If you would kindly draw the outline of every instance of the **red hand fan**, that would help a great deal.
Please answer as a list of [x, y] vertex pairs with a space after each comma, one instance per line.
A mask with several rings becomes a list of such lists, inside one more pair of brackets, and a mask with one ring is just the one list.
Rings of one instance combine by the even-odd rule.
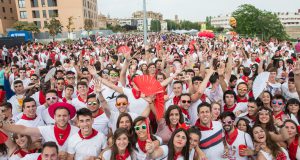
[[138, 76], [133, 79], [133, 81], [137, 87], [138, 87], [141, 92], [145, 94], [145, 96], [156, 95], [154, 94], [162, 93], [164, 90], [160, 83], [153, 77], [149, 75], [141, 75], [143, 76]]
[[154, 102], [155, 107], [156, 111], [156, 118], [158, 122], [164, 115], [164, 93], [160, 93], [158, 94], [157, 94], [155, 99]]
[[0, 144], [2, 144], [6, 142], [8, 138], [8, 136], [4, 133], [1, 131], [0, 132]]
[[119, 47], [118, 51], [119, 53], [130, 54], [131, 50], [128, 46], [122, 46], [120, 47]]

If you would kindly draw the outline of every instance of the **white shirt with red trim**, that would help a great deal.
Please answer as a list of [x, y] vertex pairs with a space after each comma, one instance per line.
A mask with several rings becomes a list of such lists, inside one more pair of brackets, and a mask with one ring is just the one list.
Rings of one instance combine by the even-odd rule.
[[72, 104], [76, 109], [77, 110], [81, 109], [82, 108], [86, 108], [87, 106], [87, 104], [86, 103], [79, 100], [78, 97], [73, 99], [72, 100]]
[[22, 118], [18, 120], [15, 124], [19, 125], [23, 125], [27, 127], [34, 127], [43, 126], [45, 125], [44, 121], [43, 121], [41, 116], [38, 115], [34, 120], [30, 120], [22, 119]]
[[109, 134], [108, 133], [109, 127], [109, 120], [104, 112], [103, 114], [102, 114], [99, 116], [95, 118], [94, 117], [94, 122], [92, 126], [93, 128], [99, 132], [101, 132], [105, 135]]
[[[102, 158], [103, 156], [104, 160], [110, 160], [111, 158], [111, 149], [108, 149], [110, 150], [107, 150], [103, 153]], [[133, 160], [133, 157], [132, 159], [130, 155], [127, 159], [126, 157], [126, 160]]]
[[[115, 111], [117, 112], [118, 110], [116, 106], [115, 105], [116, 101], [116, 97], [121, 93], [119, 93], [108, 87], [104, 85], [102, 85], [102, 94], [105, 99], [106, 100], [109, 107], [111, 111]], [[118, 87], [122, 87], [122, 85], [119, 81], [117, 85]]]
[[188, 110], [190, 116], [190, 120], [189, 118], [191, 125], [194, 125], [198, 119], [199, 118], [198, 116], [198, 112], [197, 108], [198, 110], [198, 105], [202, 103], [202, 102], [199, 98], [196, 102], [192, 103]]
[[147, 101], [142, 98], [140, 98], [136, 99], [133, 94], [132, 91], [132, 89], [127, 88], [123, 88], [124, 95], [125, 94], [128, 98], [128, 100], [130, 104], [128, 108], [130, 112], [132, 112], [138, 114], [138, 115], [142, 115], [143, 111], [146, 109], [149, 104]]
[[100, 132], [98, 132], [95, 136], [89, 139], [82, 139], [79, 134], [80, 133], [75, 134], [69, 138], [72, 140], [68, 141], [68, 147], [67, 152], [70, 154], [74, 154], [75, 156], [74, 155], [75, 160], [83, 160], [88, 157], [90, 156], [94, 156], [97, 157], [100, 153], [107, 145], [107, 138]]
[[41, 114], [41, 116], [43, 120], [46, 125], [53, 125], [55, 124], [55, 120], [49, 115], [48, 108], [44, 105], [42, 105], [38, 107], [37, 112], [37, 113]]
[[70, 137], [76, 134], [78, 134], [79, 128], [76, 127], [71, 125], [71, 128], [70, 133], [67, 140], [66, 140], [62, 146], [59, 145], [55, 137], [54, 130], [54, 125], [49, 125], [51, 126], [42, 126], [38, 127], [39, 130], [42, 136], [45, 141], [46, 142], [51, 141], [56, 142], [57, 146], [58, 144], [59, 151], [62, 151], [67, 152], [68, 146], [68, 141], [72, 141], [72, 139]]
[[24, 157], [19, 160], [37, 160], [38, 158], [41, 154], [42, 153], [34, 153], [32, 154], [28, 154]]

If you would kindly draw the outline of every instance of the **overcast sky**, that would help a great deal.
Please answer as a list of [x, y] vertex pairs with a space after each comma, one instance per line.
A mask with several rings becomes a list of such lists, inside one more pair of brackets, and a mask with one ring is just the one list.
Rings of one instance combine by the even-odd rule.
[[[180, 20], [184, 19], [194, 21], [204, 21], [206, 16], [217, 16], [217, 15], [229, 13], [237, 9], [239, 5], [247, 3], [255, 6], [260, 9], [277, 12], [297, 12], [300, 7], [300, 0], [147, 0], [147, 10], [149, 10], [162, 13], [164, 19], [173, 19], [176, 14], [178, 15]], [[109, 14], [111, 18], [130, 18], [133, 12], [139, 10], [143, 10], [143, 0], [98, 0], [98, 7], [101, 13], [107, 16]]]

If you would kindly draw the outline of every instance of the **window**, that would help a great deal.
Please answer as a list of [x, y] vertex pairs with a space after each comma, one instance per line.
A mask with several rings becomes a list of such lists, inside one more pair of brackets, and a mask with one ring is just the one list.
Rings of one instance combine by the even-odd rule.
[[45, 0], [41, 0], [41, 4], [43, 8], [44, 7], [46, 6]]
[[5, 12], [5, 7], [2, 7], [2, 10], [4, 14]]
[[38, 0], [31, 0], [31, 7], [38, 7]]
[[4, 0], [1, 0], [2, 3], [4, 3]]
[[53, 7], [57, 6], [57, 0], [47, 0], [48, 4], [49, 7]]
[[19, 0], [18, 3], [19, 4], [19, 8], [25, 8], [25, 0]]
[[43, 18], [47, 18], [47, 15], [46, 10], [43, 10]]
[[49, 17], [58, 17], [58, 10], [49, 10]]
[[34, 10], [33, 12], [32, 10], [32, 14], [33, 18], [40, 18], [40, 15], [38, 10]]
[[11, 7], [10, 9], [10, 13], [13, 13], [13, 9]]
[[20, 11], [20, 18], [23, 19], [27, 19], [27, 12], [25, 11]]
[[39, 28], [41, 28], [41, 22], [39, 21], [34, 21], [34, 24]]

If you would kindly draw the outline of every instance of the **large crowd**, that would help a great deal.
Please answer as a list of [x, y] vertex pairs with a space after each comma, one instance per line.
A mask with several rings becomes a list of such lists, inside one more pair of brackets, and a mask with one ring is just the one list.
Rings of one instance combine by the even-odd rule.
[[[300, 40], [294, 44], [288, 41], [279, 41], [273, 38], [267, 41], [263, 41], [256, 38], [227, 37], [213, 38], [201, 38], [193, 35], [159, 34], [148, 34], [147, 46], [143, 42], [143, 35], [120, 34], [105, 36], [96, 36], [95, 40], [85, 39], [69, 42], [52, 42], [45, 44], [34, 42], [15, 47], [9, 48], [4, 45], [0, 50], [1, 57], [0, 63], [0, 160], [152, 160], [263, 160], [300, 160], [300, 100]], [[148, 95], [144, 90], [154, 90], [162, 86], [162, 91]], [[141, 79], [144, 85], [140, 85]]]

